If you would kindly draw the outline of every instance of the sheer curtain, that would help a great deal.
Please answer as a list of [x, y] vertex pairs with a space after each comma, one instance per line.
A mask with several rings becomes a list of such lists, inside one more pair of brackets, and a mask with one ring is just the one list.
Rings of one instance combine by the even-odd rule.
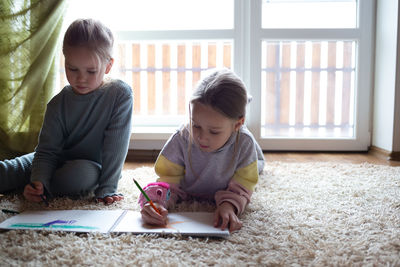
[[10, 158], [25, 153], [32, 152], [36, 145], [47, 103], [52, 96], [56, 83], [56, 74], [57, 57], [60, 46], [60, 35], [63, 17], [66, 9], [66, 0], [55, 1], [51, 0], [2, 0], [0, 4], [0, 159]]

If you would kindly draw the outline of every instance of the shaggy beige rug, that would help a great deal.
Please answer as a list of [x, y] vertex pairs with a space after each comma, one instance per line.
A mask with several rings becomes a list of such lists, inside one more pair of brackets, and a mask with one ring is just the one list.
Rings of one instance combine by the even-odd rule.
[[[242, 218], [244, 224], [243, 228], [226, 239], [193, 237], [121, 234], [80, 234], [61, 232], [31, 231], [6, 231], [0, 233], [0, 266], [181, 266], [365, 266], [400, 266], [400, 167], [395, 167], [367, 164], [301, 163], [286, 163], [272, 162], [267, 164], [247, 211]], [[129, 209], [138, 210], [137, 199], [139, 193], [132, 181], [133, 176], [143, 185], [155, 179], [153, 168], [144, 167], [133, 170], [125, 170], [120, 185], [120, 191], [126, 196], [123, 202], [107, 206], [92, 203], [88, 199], [76, 200], [62, 198], [52, 201], [52, 209]], [[3, 196], [0, 200], [0, 207], [19, 210], [40, 209], [44, 206], [25, 202], [20, 194]], [[177, 210], [186, 211], [210, 211], [214, 209], [211, 204], [194, 202], [177, 206]], [[0, 222], [11, 215], [0, 214]]]

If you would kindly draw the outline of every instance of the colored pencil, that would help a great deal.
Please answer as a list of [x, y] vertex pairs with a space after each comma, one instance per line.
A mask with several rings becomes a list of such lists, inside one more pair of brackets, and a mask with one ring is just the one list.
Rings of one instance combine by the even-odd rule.
[[152, 201], [144, 191], [135, 179], [133, 179], [134, 182], [138, 188], [150, 204], [156, 212], [160, 215], [161, 215], [161, 213], [157, 208]]
[[[46, 199], [42, 193], [40, 196], [42, 200], [48, 208], [49, 204], [47, 200]], [[33, 182], [30, 183], [30, 184], [32, 188], [36, 189], [36, 188]]]
[[19, 212], [17, 211], [6, 209], [1, 209], [2, 212], [12, 214], [19, 214]]

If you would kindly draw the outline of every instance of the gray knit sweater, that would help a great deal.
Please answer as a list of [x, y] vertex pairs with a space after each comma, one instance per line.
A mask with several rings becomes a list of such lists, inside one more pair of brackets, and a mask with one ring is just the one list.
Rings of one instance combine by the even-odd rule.
[[32, 166], [31, 181], [41, 181], [50, 194], [50, 180], [57, 166], [68, 160], [81, 159], [91, 160], [100, 164], [102, 168], [99, 180], [99, 185], [95, 192], [96, 197], [101, 198], [116, 193], [118, 182], [121, 176], [122, 167], [127, 153], [131, 130], [131, 123], [133, 100], [132, 91], [129, 85], [120, 80], [111, 80], [96, 90], [86, 95], [79, 95], [73, 92], [72, 87], [68, 85], [48, 103], [43, 125], [40, 133], [39, 140]]

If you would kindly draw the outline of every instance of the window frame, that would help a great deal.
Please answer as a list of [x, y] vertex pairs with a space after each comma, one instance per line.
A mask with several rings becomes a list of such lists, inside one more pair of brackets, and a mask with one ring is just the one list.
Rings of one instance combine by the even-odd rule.
[[[346, 151], [367, 151], [370, 144], [372, 79], [373, 68], [374, 34], [376, 0], [358, 0], [357, 7], [357, 28], [330, 29], [265, 29], [261, 28], [262, 18], [262, 0], [233, 0], [234, 8], [233, 29], [185, 30], [151, 31], [115, 31], [115, 38], [123, 42], [129, 41], [208, 40], [221, 40], [225, 39], [232, 40], [233, 48], [232, 68], [243, 80], [254, 99], [247, 109], [246, 125], [252, 132], [263, 150], [293, 150]], [[356, 59], [355, 86], [355, 137], [346, 139], [342, 138], [289, 138], [283, 137], [279, 138], [273, 137], [261, 138], [261, 58], [262, 52], [261, 45], [263, 40], [279, 41], [290, 40], [355, 40], [358, 44]], [[174, 131], [171, 127], [159, 127], [151, 132], [146, 132], [145, 128], [138, 131], [133, 130], [131, 134], [129, 149], [148, 150], [160, 150]]]
[[[211, 39], [220, 40], [225, 39], [232, 40], [234, 47], [234, 56], [238, 52], [235, 43], [238, 38], [236, 37], [237, 33], [235, 29], [213, 30], [181, 30], [159, 31], [115, 31], [116, 38], [120, 41], [140, 41], [144, 40], [149, 41], [184, 40], [213, 40]], [[130, 138], [129, 149], [148, 150], [160, 150], [171, 135], [176, 130], [169, 127], [157, 127], [157, 130], [152, 132], [145, 132], [146, 128], [134, 130], [133, 129]], [[237, 60], [233, 60], [234, 65]], [[235, 59], [235, 56], [232, 57]]]
[[[373, 33], [375, 18], [375, 0], [369, 0], [358, 1], [357, 5], [357, 23], [358, 27], [353, 29], [261, 29], [262, 1], [244, 1], [250, 6], [244, 9], [247, 17], [252, 18], [251, 22], [247, 25], [250, 35], [248, 47], [250, 48], [248, 54], [249, 62], [249, 73], [244, 72], [242, 75], [253, 97], [247, 118], [247, 125], [254, 135], [263, 150], [284, 150], [301, 151], [305, 150], [320, 151], [367, 151], [371, 141], [371, 133], [370, 124], [373, 63]], [[283, 138], [273, 137], [261, 138], [261, 112], [251, 112], [251, 110], [261, 111], [261, 44], [262, 40], [280, 41], [285, 40], [354, 40], [359, 44], [356, 52], [355, 93], [355, 138]]]

